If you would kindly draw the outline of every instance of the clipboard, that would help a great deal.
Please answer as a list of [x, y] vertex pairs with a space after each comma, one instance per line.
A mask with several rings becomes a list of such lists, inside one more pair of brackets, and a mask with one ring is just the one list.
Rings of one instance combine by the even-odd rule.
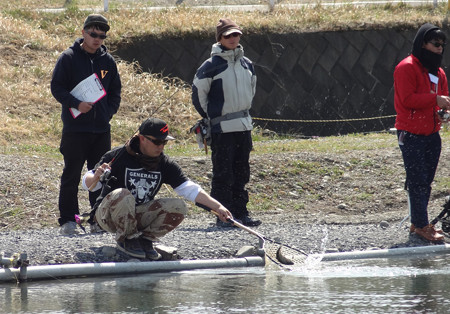
[[[95, 103], [106, 95], [106, 91], [102, 85], [101, 82], [96, 73], [94, 73], [79, 83], [74, 87], [70, 93], [72, 95], [79, 100], [82, 101]], [[76, 118], [82, 113], [75, 108], [70, 107], [69, 110], [74, 118]]]

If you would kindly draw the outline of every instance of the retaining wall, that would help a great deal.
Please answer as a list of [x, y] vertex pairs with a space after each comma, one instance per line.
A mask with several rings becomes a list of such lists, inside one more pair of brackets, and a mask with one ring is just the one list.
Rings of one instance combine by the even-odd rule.
[[[254, 35], [245, 33], [241, 40], [245, 53], [254, 63], [258, 78], [257, 89], [252, 111], [254, 122], [262, 127], [283, 133], [294, 132], [309, 136], [320, 136], [370, 131], [385, 130], [394, 126], [395, 118], [386, 116], [396, 115], [393, 104], [393, 72], [396, 64], [410, 53], [413, 39], [417, 29], [390, 28], [388, 29], [352, 31], [320, 32]], [[135, 38], [117, 46], [115, 54], [126, 61], [138, 61], [144, 70], [169, 76], [179, 77], [191, 85], [196, 70], [209, 55], [214, 39], [213, 35], [205, 38], [193, 35], [180, 38], [165, 38], [147, 37]], [[450, 64], [450, 54], [444, 56], [443, 66], [448, 74], [448, 69], [445, 65]], [[343, 119], [357, 119], [355, 120], [334, 122]]]

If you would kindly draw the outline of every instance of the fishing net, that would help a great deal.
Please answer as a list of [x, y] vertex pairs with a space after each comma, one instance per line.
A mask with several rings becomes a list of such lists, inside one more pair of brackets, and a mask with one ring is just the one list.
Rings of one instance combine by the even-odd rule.
[[305, 252], [277, 242], [265, 239], [263, 248], [265, 253], [266, 258], [267, 258], [272, 262], [283, 268], [297, 267], [303, 265], [307, 256]]
[[[307, 256], [307, 254], [301, 250], [280, 243], [275, 241], [268, 238], [256, 231], [233, 219], [228, 219], [232, 224], [258, 237], [259, 239], [259, 250], [263, 252], [266, 260], [266, 266], [268, 260], [281, 267], [285, 268], [289, 268], [303, 265]], [[196, 205], [207, 210], [207, 211], [211, 212], [217, 216], [219, 216], [218, 213], [212, 210], [205, 205], [198, 203]]]

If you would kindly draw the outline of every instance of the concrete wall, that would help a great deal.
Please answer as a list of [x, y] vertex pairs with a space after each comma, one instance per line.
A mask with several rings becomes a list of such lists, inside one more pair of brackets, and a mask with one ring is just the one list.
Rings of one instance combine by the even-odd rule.
[[[241, 40], [246, 55], [254, 62], [258, 77], [257, 92], [253, 103], [252, 115], [256, 124], [282, 133], [293, 132], [309, 136], [316, 135], [320, 136], [390, 129], [394, 124], [395, 118], [367, 119], [370, 118], [394, 115], [393, 98], [393, 71], [397, 63], [411, 52], [412, 42], [417, 29], [382, 29], [376, 30], [281, 34], [249, 35], [245, 34]], [[151, 37], [134, 39], [116, 47], [114, 54], [125, 60], [138, 61], [144, 70], [169, 76], [175, 76], [191, 84], [196, 70], [209, 55], [214, 38], [213, 34], [207, 38], [192, 37], [174, 38], [157, 38]], [[446, 54], [443, 63], [446, 72], [450, 60], [450, 56]], [[356, 121], [332, 122], [326, 120], [358, 119]], [[295, 121], [297, 120], [319, 120], [319, 122]]]

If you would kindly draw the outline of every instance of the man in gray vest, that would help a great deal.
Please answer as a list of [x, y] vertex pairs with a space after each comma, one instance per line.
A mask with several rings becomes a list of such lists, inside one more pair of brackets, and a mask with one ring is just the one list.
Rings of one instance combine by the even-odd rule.
[[[216, 43], [212, 45], [211, 57], [202, 64], [197, 71], [193, 81], [192, 90], [192, 100], [196, 109], [203, 118], [208, 120], [210, 125], [213, 172], [211, 187], [211, 196], [228, 208], [235, 218], [247, 226], [258, 226], [261, 221], [250, 218], [247, 206], [249, 199], [245, 185], [249, 182], [250, 174], [249, 158], [252, 147], [251, 129], [253, 129], [252, 120], [249, 114], [256, 88], [256, 76], [252, 62], [244, 56], [244, 49], [239, 43], [243, 31], [236, 23], [229, 19], [220, 19], [216, 29]], [[233, 226], [218, 220], [216, 221], [219, 226]]]

